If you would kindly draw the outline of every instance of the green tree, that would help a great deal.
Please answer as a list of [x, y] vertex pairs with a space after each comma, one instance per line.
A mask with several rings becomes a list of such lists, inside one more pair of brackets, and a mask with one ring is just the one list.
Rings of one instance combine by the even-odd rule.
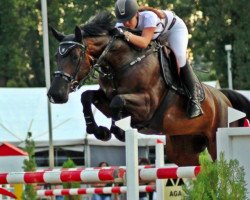
[[232, 44], [233, 48], [232, 55], [233, 79], [234, 89], [250, 89], [250, 78], [248, 75], [250, 72], [250, 59], [249, 52], [250, 42], [248, 39], [250, 35], [250, 28], [249, 13], [250, 5], [247, 0], [239, 1], [223, 1], [213, 0], [209, 1], [203, 0], [198, 1], [188, 0], [173, 0], [165, 1], [166, 0], [157, 1], [149, 0], [141, 2], [148, 2], [149, 5], [163, 8], [168, 8], [172, 10], [186, 22], [190, 34], [189, 47], [191, 51], [190, 57], [193, 58], [193, 62], [195, 69], [201, 69], [210, 72], [208, 73], [197, 73], [202, 80], [210, 80], [219, 79], [222, 87], [228, 87], [227, 78], [227, 67], [226, 52], [224, 48], [226, 44]]
[[[19, 17], [18, 6], [14, 0], [8, 1], [1, 1], [0, 4], [1, 11], [0, 14], [0, 42], [1, 40], [0, 47], [0, 86], [9, 86], [9, 80], [20, 77], [20, 75], [26, 72], [27, 70], [18, 66], [24, 66], [24, 61], [22, 57], [22, 52], [19, 45], [20, 35], [22, 27], [19, 23], [20, 19]], [[19, 84], [25, 86], [25, 82], [20, 80], [16, 80]]]
[[[33, 140], [32, 139], [32, 133], [30, 132], [28, 132], [27, 137], [25, 141], [25, 146], [24, 150], [28, 153], [28, 159], [25, 159], [24, 162], [24, 168], [23, 166], [24, 171], [35, 171], [36, 169], [35, 154], [35, 144]], [[37, 200], [36, 191], [33, 184], [26, 184], [25, 187], [25, 189], [23, 193], [22, 198], [24, 200]]]
[[197, 180], [191, 180], [184, 188], [186, 195], [184, 199], [191, 200], [234, 200], [236, 199], [241, 200], [245, 200], [247, 192], [246, 185], [244, 178], [245, 173], [243, 167], [239, 167], [239, 162], [236, 160], [232, 160], [226, 161], [223, 154], [221, 154], [219, 159], [214, 164], [206, 150], [205, 152], [201, 153], [200, 157], [201, 171], [197, 176]]
[[233, 79], [234, 89], [250, 89], [250, 79], [248, 75], [250, 72], [249, 64], [250, 64], [249, 50], [250, 42], [248, 39], [250, 35], [250, 29], [249, 12], [250, 4], [246, 0], [240, 1], [223, 1], [213, 0], [209, 1], [203, 0], [196, 2], [197, 10], [196, 12], [200, 14], [200, 17], [195, 20], [193, 25], [192, 36], [192, 49], [194, 53], [196, 62], [197, 61], [202, 58], [203, 62], [211, 69], [215, 69], [217, 77], [220, 81], [222, 87], [227, 87], [227, 71], [226, 52], [224, 48], [225, 44], [232, 44], [233, 48], [232, 55]]
[[1, 11], [0, 14], [0, 42], [1, 40], [0, 49], [0, 86], [19, 87], [40, 86], [44, 86], [45, 80], [42, 65], [43, 67], [42, 44], [42, 38], [41, 33], [39, 36], [39, 27], [40, 23], [39, 19], [41, 18], [39, 8], [40, 4], [37, 4], [41, 1], [33, 0], [26, 1], [24, 0], [15, 1], [11, 0], [9, 1], [1, 1], [0, 4]]
[[[219, 79], [222, 87], [227, 87], [227, 69], [225, 45], [230, 43], [233, 47], [232, 55], [233, 63], [233, 84], [236, 89], [250, 89], [250, 84], [249, 69], [250, 57], [248, 54], [250, 43], [248, 39], [250, 35], [250, 26], [249, 13], [250, 5], [247, 0], [237, 1], [223, 1], [213, 0], [209, 1], [203, 0], [198, 1], [188, 0], [162, 0], [158, 1], [150, 0], [138, 0], [139, 4], [147, 4], [151, 6], [172, 10], [186, 22], [190, 33], [189, 47], [192, 51], [189, 58], [193, 58], [194, 67], [209, 70], [209, 74], [199, 74], [202, 80]], [[45, 87], [43, 56], [42, 25], [41, 4], [41, 0], [10, 0], [8, 1], [0, 1], [0, 63], [0, 86], [5, 87]], [[88, 0], [84, 1], [78, 0], [64, 0], [60, 1], [47, 1], [48, 7], [48, 20], [49, 24], [65, 34], [73, 33], [75, 26], [82, 24], [99, 11], [106, 10], [114, 11], [114, 5], [115, 1], [108, 1], [104, 0], [96, 1]], [[57, 51], [58, 43], [50, 34], [49, 36], [51, 67], [51, 72], [55, 71], [56, 65], [54, 57], [54, 53]], [[88, 82], [93, 84], [93, 81]]]

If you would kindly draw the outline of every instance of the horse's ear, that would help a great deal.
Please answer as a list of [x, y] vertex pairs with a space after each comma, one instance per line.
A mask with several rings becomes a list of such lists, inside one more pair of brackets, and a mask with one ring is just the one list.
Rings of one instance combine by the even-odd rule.
[[54, 37], [60, 42], [64, 39], [65, 35], [59, 32], [51, 26], [49, 26], [49, 28], [51, 31]]
[[82, 41], [82, 34], [81, 30], [79, 26], [76, 26], [75, 29], [75, 37], [77, 42], [81, 43]]

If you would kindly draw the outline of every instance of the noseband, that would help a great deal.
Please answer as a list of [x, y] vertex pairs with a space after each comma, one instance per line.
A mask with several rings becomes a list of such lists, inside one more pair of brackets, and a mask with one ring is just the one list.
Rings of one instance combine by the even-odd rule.
[[60, 43], [58, 49], [58, 53], [63, 57], [67, 56], [70, 51], [75, 48], [80, 48], [82, 52], [79, 58], [78, 59], [74, 74], [72, 75], [69, 74], [64, 72], [63, 70], [57, 71], [56, 71], [53, 73], [54, 77], [60, 77], [62, 78], [71, 84], [71, 88], [74, 92], [79, 84], [79, 83], [76, 79], [76, 77], [80, 69], [80, 64], [82, 60], [86, 50], [86, 46], [83, 44], [73, 41], [65, 41]]

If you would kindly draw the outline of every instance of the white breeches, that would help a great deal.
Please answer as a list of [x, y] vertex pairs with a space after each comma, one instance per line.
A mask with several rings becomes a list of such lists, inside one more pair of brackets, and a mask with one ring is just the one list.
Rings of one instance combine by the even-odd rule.
[[188, 36], [188, 31], [186, 26], [182, 19], [177, 16], [175, 16], [176, 18], [176, 22], [173, 27], [169, 30], [167, 32], [167, 40], [171, 49], [172, 49], [176, 57], [177, 61], [178, 67], [184, 67], [186, 63], [187, 59], [187, 54]]

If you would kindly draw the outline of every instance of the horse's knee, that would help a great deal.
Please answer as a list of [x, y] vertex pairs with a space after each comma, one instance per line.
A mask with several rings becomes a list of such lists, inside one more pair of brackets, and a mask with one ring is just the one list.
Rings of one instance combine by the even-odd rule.
[[118, 108], [118, 110], [122, 109], [125, 105], [125, 100], [120, 96], [122, 95], [119, 95], [115, 96], [112, 100], [110, 104], [110, 108], [113, 110], [117, 110]]
[[90, 91], [86, 91], [82, 93], [81, 98], [81, 102], [83, 103], [89, 100], [90, 98]]

